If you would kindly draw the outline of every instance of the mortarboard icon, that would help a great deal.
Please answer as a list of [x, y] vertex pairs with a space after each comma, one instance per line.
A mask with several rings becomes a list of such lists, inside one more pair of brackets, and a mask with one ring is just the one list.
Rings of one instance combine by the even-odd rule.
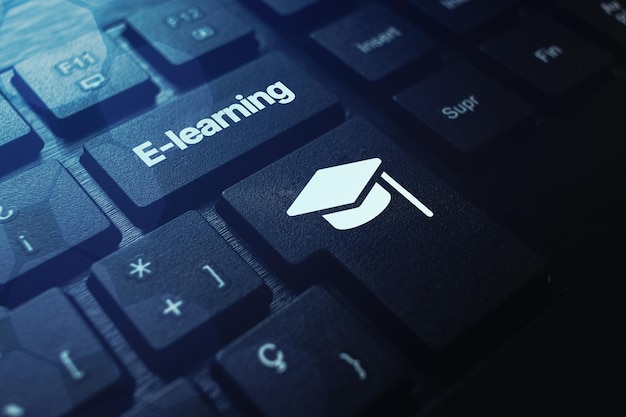
[[[358, 161], [317, 170], [287, 211], [290, 217], [341, 207], [355, 203], [362, 194], [382, 163], [379, 157]], [[359, 206], [321, 215], [337, 230], [348, 230], [361, 226], [377, 217], [386, 209], [391, 200], [391, 194], [376, 181]], [[434, 213], [384, 171], [380, 176], [428, 217], [432, 217]]]

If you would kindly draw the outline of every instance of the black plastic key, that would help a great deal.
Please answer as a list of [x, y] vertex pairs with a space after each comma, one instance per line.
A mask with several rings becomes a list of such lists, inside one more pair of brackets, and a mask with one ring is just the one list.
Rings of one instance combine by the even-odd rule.
[[38, 154], [43, 146], [43, 141], [21, 117], [0, 93], [0, 119], [3, 125], [0, 131], [0, 174], [4, 173], [18, 166], [26, 160]]
[[205, 88], [201, 88], [90, 141], [85, 146], [84, 165], [119, 203], [133, 221], [143, 227], [152, 227], [171, 213], [179, 214], [192, 207], [179, 205], [186, 200], [189, 205], [196, 199], [205, 198], [217, 187], [233, 182], [280, 155], [336, 125], [344, 116], [336, 98], [281, 54], [271, 54], [244, 66], [218, 79]]
[[15, 75], [13, 82], [19, 91], [34, 109], [47, 119], [49, 125], [60, 136], [74, 138], [97, 130], [103, 126], [110, 125], [124, 116], [131, 114], [152, 103], [158, 90], [145, 72], [106, 35], [99, 32], [91, 32], [69, 43], [52, 50], [38, 54], [15, 65]]
[[4, 317], [0, 316], [0, 414], [4, 417], [58, 417], [72, 415], [99, 416], [113, 415], [118, 410], [99, 406], [98, 399], [106, 399], [109, 405], [116, 396], [122, 399], [128, 382], [114, 361], [60, 290], [52, 289], [17, 308]]
[[282, 17], [291, 17], [295, 15], [300, 14], [318, 5], [327, 1], [328, 0], [261, 0], [266, 6], [270, 8], [273, 12]]
[[395, 96], [395, 100], [414, 116], [430, 127], [458, 150], [464, 152], [476, 151], [511, 130], [529, 121], [534, 109], [529, 104], [466, 63], [453, 62], [440, 71]]
[[262, 317], [269, 303], [268, 291], [260, 279], [197, 212], [188, 212], [93, 265], [89, 284], [100, 301], [130, 339], [139, 349], [148, 364], [163, 374], [174, 375], [182, 373], [187, 365], [201, 354], [217, 349], [231, 336]]
[[119, 232], [58, 161], [50, 160], [0, 184], [0, 301], [12, 305], [39, 291], [71, 278], [73, 274], [86, 267], [117, 247], [121, 237]]
[[524, 79], [541, 92], [553, 97], [562, 96], [572, 91], [585, 82], [607, 71], [614, 58], [606, 51], [570, 31], [558, 23], [540, 15], [525, 20], [507, 32], [481, 46], [483, 51], [506, 68]]
[[337, 1], [327, 0], [240, 0], [272, 23], [275, 28], [301, 32], [309, 31], [331, 21], [335, 18], [353, 8], [354, 5], [352, 0]]
[[411, 0], [412, 4], [454, 33], [461, 34], [469, 32], [492, 20], [496, 19], [502, 13], [512, 8], [520, 0]]
[[[450, 346], [473, 328], [482, 319], [545, 272], [543, 263], [535, 254], [394, 145], [381, 132], [357, 118], [224, 191], [223, 196], [230, 209], [223, 212], [236, 227], [241, 217], [291, 266], [301, 266], [300, 283], [304, 271], [325, 266], [319, 257], [327, 253], [337, 260], [363, 285], [414, 332], [422, 342], [434, 349]], [[313, 273], [315, 279], [325, 276], [340, 285], [343, 272], [333, 267], [331, 271]]]
[[230, 13], [216, 1], [175, 0], [134, 13], [127, 18], [128, 24], [126, 35], [159, 70], [170, 79], [180, 84], [188, 84], [191, 80], [202, 79], [203, 74], [210, 77], [242, 63], [256, 52], [257, 45], [252, 28]]
[[216, 415], [206, 404], [187, 380], [182, 378], [174, 381], [155, 393], [147, 395], [141, 395], [138, 403], [130, 410], [120, 417], [211, 417]]
[[559, 0], [561, 6], [599, 31], [605, 34], [622, 45], [626, 45], [626, 1], [622, 0]]
[[409, 74], [420, 66], [425, 66], [437, 56], [434, 51], [435, 43], [428, 37], [419, 31], [404, 19], [379, 5], [369, 4], [358, 11], [327, 26], [312, 33], [311, 37], [321, 46], [346, 65], [365, 80], [374, 82], [382, 80], [401, 70]]
[[[304, 293], [285, 308], [269, 318], [235, 341], [216, 355], [218, 369], [248, 400], [256, 410], [266, 417], [326, 417], [355, 416], [367, 410], [372, 412], [372, 406], [393, 389], [401, 387], [405, 370], [401, 361], [383, 342], [371, 334], [369, 329], [356, 319], [325, 291], [316, 287]], [[384, 414], [393, 414], [393, 408], [386, 408]]]

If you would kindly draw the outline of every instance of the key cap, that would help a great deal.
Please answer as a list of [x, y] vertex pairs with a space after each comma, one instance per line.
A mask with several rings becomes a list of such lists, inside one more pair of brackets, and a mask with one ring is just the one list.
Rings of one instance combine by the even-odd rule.
[[145, 72], [129, 56], [125, 54], [105, 35], [93, 31], [71, 42], [52, 50], [35, 55], [15, 65], [15, 76], [12, 80], [18, 90], [35, 110], [46, 119], [50, 127], [60, 136], [74, 138], [93, 132], [106, 125], [110, 125], [121, 118], [151, 104], [158, 90]]
[[326, 292], [317, 286], [307, 291], [282, 310], [267, 319], [218, 353], [216, 360], [218, 372], [246, 397], [249, 402], [264, 416], [311, 417], [355, 416], [366, 410], [371, 410], [374, 403], [396, 388], [401, 390], [405, 369], [399, 358], [381, 341], [373, 336], [368, 328], [350, 314]]
[[246, 5], [268, 21], [275, 27], [289, 31], [303, 32], [308, 31], [330, 21], [352, 9], [354, 5], [352, 0], [339, 1], [325, 0], [242, 0]]
[[0, 131], [0, 173], [5, 173], [17, 167], [28, 159], [33, 157], [39, 153], [43, 146], [43, 141], [20, 116], [4, 97], [0, 94], [0, 119], [4, 125]]
[[[241, 228], [241, 217], [289, 266], [299, 267], [297, 276], [302, 277], [307, 268], [324, 266], [324, 261], [306, 263], [328, 252], [358, 282], [377, 298], [427, 346], [437, 351], [452, 345], [504, 302], [544, 273], [544, 264], [534, 253], [398, 148], [380, 132], [360, 119], [354, 119], [223, 192], [226, 207], [220, 209], [230, 223]], [[330, 272], [318, 272], [316, 278], [326, 275], [335, 283], [341, 283], [341, 271], [333, 267]], [[294, 283], [305, 284], [304, 277]]]
[[610, 38], [615, 40], [622, 45], [626, 45], [626, 2], [622, 0], [612, 0], [608, 1], [604, 0], [560, 0], [559, 4], [564, 8], [599, 31], [605, 34]]
[[464, 152], [476, 151], [495, 139], [530, 120], [533, 110], [529, 104], [466, 63], [454, 62], [435, 74], [400, 93], [393, 98], [412, 115], [431, 128], [458, 150]]
[[124, 417], [211, 417], [216, 415], [199, 396], [190, 383], [185, 379], [179, 378], [160, 390], [156, 393], [149, 395], [141, 395], [139, 402], [130, 410], [121, 416]]
[[165, 375], [181, 374], [198, 357], [220, 347], [223, 340], [263, 316], [269, 303], [268, 291], [260, 279], [197, 212], [188, 212], [137, 241], [119, 250], [93, 265], [89, 285], [98, 299], [142, 355], [148, 365]]
[[327, 0], [261, 0], [265, 5], [278, 15], [282, 17], [292, 17], [295, 15], [302, 14], [325, 2]]
[[457, 34], [463, 34], [469, 32], [494, 19], [517, 4], [520, 0], [410, 0], [412, 4], [433, 19], [451, 31]]
[[209, 77], [223, 72], [227, 69], [235, 67], [252, 57], [256, 51], [257, 46], [252, 28], [230, 13], [216, 1], [177, 0], [167, 2], [154, 7], [138, 11], [127, 18], [128, 23], [126, 36], [163, 74], [173, 81], [184, 84], [203, 78], [202, 71]]
[[13, 305], [68, 278], [115, 248], [121, 239], [119, 232], [70, 175], [57, 161], [50, 160], [17, 176], [0, 183], [0, 300], [9, 305]]
[[525, 80], [541, 92], [553, 97], [561, 96], [573, 90], [584, 82], [607, 70], [613, 61], [612, 56], [607, 52], [568, 30], [561, 25], [543, 16], [535, 16], [524, 21], [506, 33], [484, 44], [481, 48], [485, 53], [505, 67]]
[[0, 401], [0, 415], [8, 417], [22, 416], [35, 417], [62, 417], [79, 410], [86, 415], [98, 416], [113, 415], [115, 410], [98, 403], [99, 399], [106, 399], [108, 404], [113, 403], [112, 399], [117, 398], [123, 403], [123, 392], [127, 387], [128, 381], [116, 364], [74, 308], [59, 289], [51, 289], [12, 311], [4, 317], [0, 316]]
[[336, 98], [282, 55], [271, 54], [238, 69], [213, 82], [206, 88], [198, 89], [130, 122], [112, 130], [88, 142], [82, 159], [84, 165], [120, 205], [133, 222], [145, 228], [155, 227], [160, 221], [192, 208], [181, 203], [192, 204], [194, 200], [208, 197], [212, 188], [231, 183], [272, 160], [276, 154], [283, 154], [339, 123], [344, 116]]
[[435, 43], [405, 20], [379, 5], [369, 4], [358, 11], [311, 34], [312, 39], [328, 52], [341, 61], [365, 80], [372, 82], [380, 81], [399, 71], [404, 69], [406, 73], [414, 72], [420, 66], [427, 67], [437, 55], [434, 50]]

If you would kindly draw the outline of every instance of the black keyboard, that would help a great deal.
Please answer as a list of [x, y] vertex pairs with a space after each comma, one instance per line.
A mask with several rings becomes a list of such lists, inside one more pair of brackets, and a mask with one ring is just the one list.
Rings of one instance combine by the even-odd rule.
[[0, 0], [0, 417], [141, 416], [291, 417], [564, 415], [577, 411], [595, 415], [623, 415], [624, 319], [621, 285], [626, 265], [625, 76], [626, 2], [591, 0], [137, 0]]

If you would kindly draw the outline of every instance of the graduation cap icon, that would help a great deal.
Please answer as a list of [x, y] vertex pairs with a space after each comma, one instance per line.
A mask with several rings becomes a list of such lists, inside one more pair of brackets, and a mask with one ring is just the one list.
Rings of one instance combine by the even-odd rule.
[[[379, 157], [330, 167], [317, 170], [287, 211], [288, 215], [292, 217], [354, 204], [362, 194], [378, 170], [383, 161]], [[358, 207], [338, 210], [321, 216], [337, 230], [348, 230], [364, 225], [378, 216], [385, 210], [391, 201], [392, 195], [376, 181]], [[433, 217], [433, 212], [401, 185], [385, 172], [379, 176], [428, 217]]]

